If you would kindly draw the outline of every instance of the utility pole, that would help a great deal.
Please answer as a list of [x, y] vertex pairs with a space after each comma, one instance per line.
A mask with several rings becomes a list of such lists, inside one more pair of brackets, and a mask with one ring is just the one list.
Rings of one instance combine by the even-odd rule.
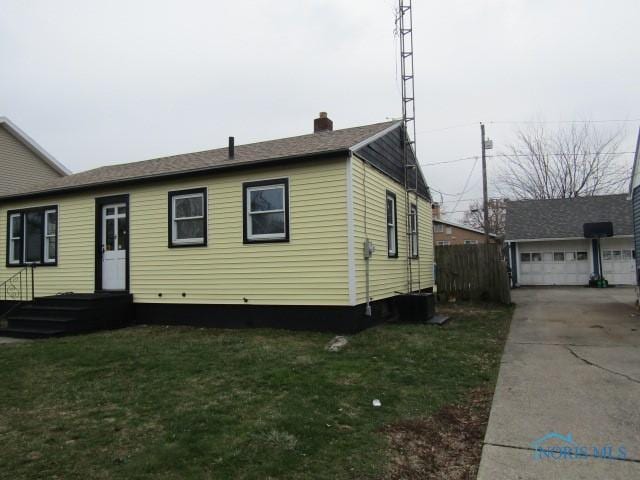
[[485, 126], [481, 121], [480, 125], [481, 129], [482, 162], [483, 190], [483, 212], [484, 222], [485, 242], [489, 245], [489, 216], [488, 193], [487, 179], [486, 158], [486, 150], [493, 147], [491, 140], [485, 139]]

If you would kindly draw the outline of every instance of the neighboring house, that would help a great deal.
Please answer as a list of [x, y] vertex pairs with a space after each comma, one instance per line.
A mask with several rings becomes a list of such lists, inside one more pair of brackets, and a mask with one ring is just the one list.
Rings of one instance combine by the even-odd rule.
[[0, 176], [0, 197], [18, 189], [28, 189], [42, 183], [68, 175], [70, 172], [6, 117], [0, 117], [0, 168], [2, 172]]
[[[440, 209], [439, 205], [434, 203], [432, 206], [433, 218], [434, 244], [438, 246], [459, 245], [464, 244], [469, 245], [473, 245], [481, 243], [485, 243], [485, 236], [483, 231], [461, 224], [453, 222], [440, 218]], [[490, 234], [490, 242], [496, 242], [496, 234]]]
[[[406, 221], [401, 122], [390, 122], [332, 131], [332, 122], [323, 114], [316, 120], [313, 134], [237, 146], [212, 150], [100, 168], [63, 177], [36, 188], [26, 189], [0, 198], [0, 237], [8, 242], [0, 251], [0, 282], [29, 263], [35, 263], [35, 297], [65, 292], [131, 292], [138, 322], [175, 323], [198, 323], [210, 325], [278, 325], [303, 328], [359, 328], [395, 309], [394, 297], [408, 289], [408, 254], [415, 256], [411, 263], [413, 290], [431, 291], [433, 259], [430, 194], [420, 170], [410, 170], [418, 176], [418, 194], [411, 193], [418, 221]], [[364, 244], [368, 238], [375, 249], [370, 259], [366, 259]], [[372, 315], [368, 316], [367, 302], [372, 302]]]
[[[639, 130], [634, 159], [629, 195], [632, 203], [633, 231], [634, 233], [634, 245], [636, 252], [640, 250], [640, 128]], [[636, 257], [636, 283], [640, 286], [640, 260]]]
[[584, 238], [584, 223], [613, 222], [613, 237], [601, 239], [601, 251], [603, 276], [612, 284], [626, 285], [635, 283], [635, 250], [632, 233], [631, 204], [626, 194], [560, 199], [510, 201], [506, 202], [506, 241], [510, 247], [510, 262], [514, 284], [525, 285], [587, 285], [591, 275], [599, 271], [598, 240]]

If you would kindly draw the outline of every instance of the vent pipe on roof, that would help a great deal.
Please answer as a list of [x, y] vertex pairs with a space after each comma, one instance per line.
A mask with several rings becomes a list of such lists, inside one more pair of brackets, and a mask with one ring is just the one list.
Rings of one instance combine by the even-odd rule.
[[326, 131], [333, 131], [333, 122], [328, 117], [326, 112], [319, 112], [319, 118], [314, 119], [314, 133]]
[[233, 159], [235, 154], [235, 145], [234, 147], [235, 140], [233, 136], [230, 136], [229, 138], [228, 149], [228, 155], [229, 159]]

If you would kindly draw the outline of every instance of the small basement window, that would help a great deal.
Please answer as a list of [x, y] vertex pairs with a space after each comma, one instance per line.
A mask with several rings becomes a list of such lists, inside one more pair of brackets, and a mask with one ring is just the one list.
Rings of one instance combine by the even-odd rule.
[[207, 196], [205, 188], [169, 192], [169, 215], [170, 219], [169, 238], [169, 247], [206, 246], [207, 242]]
[[436, 244], [438, 246], [450, 246], [450, 241], [446, 240], [441, 240], [443, 241], [437, 241]]
[[254, 182], [247, 182], [243, 184], [244, 226], [244, 243], [268, 242], [284, 242], [289, 241], [289, 204], [288, 179], [282, 179]]
[[478, 244], [478, 240], [464, 240], [464, 244], [467, 245], [476, 245]]

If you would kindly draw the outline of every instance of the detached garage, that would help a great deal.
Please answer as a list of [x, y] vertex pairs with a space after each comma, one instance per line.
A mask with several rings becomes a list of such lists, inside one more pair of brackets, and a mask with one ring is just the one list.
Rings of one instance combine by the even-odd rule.
[[[514, 285], [587, 285], [591, 276], [599, 272], [599, 262], [602, 262], [603, 275], [611, 285], [635, 285], [635, 255], [632, 224], [631, 205], [626, 194], [565, 199], [508, 201], [506, 209], [506, 242], [509, 247], [509, 259]], [[598, 250], [598, 240], [584, 237], [584, 223], [611, 222], [613, 226], [613, 237], [600, 239], [600, 254]]]

